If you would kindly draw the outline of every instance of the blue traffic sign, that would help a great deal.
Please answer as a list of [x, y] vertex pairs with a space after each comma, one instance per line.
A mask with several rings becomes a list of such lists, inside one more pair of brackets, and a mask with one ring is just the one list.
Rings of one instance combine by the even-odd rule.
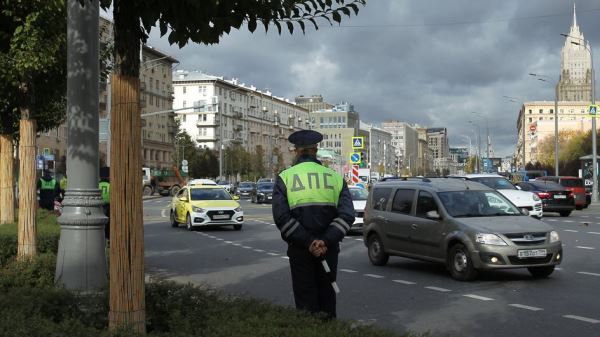
[[350, 157], [350, 159], [353, 164], [357, 164], [361, 162], [361, 154], [359, 153], [352, 153]]

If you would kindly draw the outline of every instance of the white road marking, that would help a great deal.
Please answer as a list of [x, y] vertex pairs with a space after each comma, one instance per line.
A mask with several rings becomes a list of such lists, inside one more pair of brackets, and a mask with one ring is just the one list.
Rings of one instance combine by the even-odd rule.
[[242, 246], [242, 248], [246, 249], [250, 249], [253, 247], [246, 246]]
[[233, 243], [234, 246], [241, 246], [241, 244], [237, 243]]
[[575, 230], [562, 230], [565, 232], [571, 232], [576, 233], [579, 231]]
[[261, 253], [266, 251], [259, 249], [254, 249], [255, 252], [261, 252]]
[[586, 232], [589, 234], [600, 235], [600, 232]]
[[582, 246], [576, 246], [576, 248], [583, 249], [592, 250], [596, 249], [594, 247]]
[[477, 295], [471, 294], [463, 295], [463, 296], [484, 301], [490, 301], [494, 300], [494, 299]]
[[365, 274], [363, 275], [369, 277], [373, 278], [377, 278], [380, 279], [385, 277], [381, 275], [371, 274]]
[[576, 272], [579, 274], [594, 276], [599, 276], [600, 278], [600, 274], [599, 273], [583, 272]]
[[215, 238], [217, 239], [215, 240], [224, 241], [224, 239], [220, 238]]
[[358, 271], [346, 269], [340, 269], [341, 272], [354, 273], [355, 273]]
[[272, 226], [276, 226], [276, 224], [272, 223], [274, 224], [269, 224]]
[[571, 220], [563, 220], [563, 222], [568, 223], [572, 223], [575, 221]]
[[540, 311], [544, 309], [530, 306], [528, 306], [520, 304], [509, 304], [509, 306], [510, 306], [523, 309], [534, 311]]
[[161, 217], [166, 218], [167, 218], [167, 217], [166, 213], [167, 209], [163, 209], [161, 212]]
[[546, 221], [555, 222], [559, 221], [558, 220], [554, 219], [546, 219]]
[[394, 282], [407, 285], [413, 285], [417, 283], [414, 282], [402, 280], [393, 280], [393, 282]]
[[232, 244], [234, 242], [228, 241], [223, 241], [228, 244]]
[[564, 269], [560, 267], [556, 267], [555, 270], [556, 270], [560, 271]]
[[441, 292], [450, 292], [451, 290], [449, 289], [437, 287], [431, 286], [429, 286], [424, 288], [428, 289]]
[[355, 239], [355, 241], [365, 241], [362, 239]]
[[595, 324], [600, 323], [600, 320], [593, 319], [580, 316], [572, 315], [564, 315], [561, 317], [572, 319], [590, 323]]
[[273, 256], [279, 256], [280, 254], [268, 252], [267, 254]]
[[583, 218], [589, 218], [589, 216], [580, 216]]
[[289, 257], [287, 256], [283, 256], [280, 258], [287, 259], [289, 260]]

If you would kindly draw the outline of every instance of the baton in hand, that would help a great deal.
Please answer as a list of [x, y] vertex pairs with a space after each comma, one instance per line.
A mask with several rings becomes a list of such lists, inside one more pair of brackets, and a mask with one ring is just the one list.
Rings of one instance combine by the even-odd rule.
[[328, 264], [324, 257], [321, 257], [321, 264], [322, 264], [324, 269], [330, 279], [331, 283], [331, 284], [336, 294], [340, 294], [340, 290], [335, 280], [333, 280], [333, 277], [331, 273], [331, 269], [330, 269]]

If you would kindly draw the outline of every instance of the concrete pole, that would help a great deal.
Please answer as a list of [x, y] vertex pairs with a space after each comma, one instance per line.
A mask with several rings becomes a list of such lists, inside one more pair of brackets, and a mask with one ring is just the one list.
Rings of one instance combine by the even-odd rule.
[[[596, 116], [592, 116], [592, 146], [593, 150], [592, 154], [593, 166], [593, 179], [592, 200], [594, 203], [598, 202], [598, 177], [597, 148], [597, 137], [596, 120]], [[591, 86], [592, 91], [591, 100], [591, 104], [594, 105], [595, 103], [595, 94], [596, 90], [595, 85], [595, 71], [593, 59], [593, 55], [591, 43], [588, 41], [591, 60], [592, 81]]]
[[555, 116], [555, 149], [555, 176], [559, 176], [559, 142], [558, 121], [559, 118], [558, 113], [558, 87], [559, 83], [558, 81], [555, 87], [555, 98], [554, 102]]
[[70, 289], [86, 292], [98, 290], [107, 286], [107, 269], [105, 251], [104, 227], [108, 219], [104, 216], [101, 208], [103, 204], [98, 186], [99, 172], [99, 56], [99, 7], [98, 0], [86, 1], [83, 8], [78, 0], [68, 0], [67, 49], [67, 110], [68, 132], [67, 171], [69, 181], [63, 205], [63, 213], [58, 219], [61, 229], [55, 277], [55, 283]]

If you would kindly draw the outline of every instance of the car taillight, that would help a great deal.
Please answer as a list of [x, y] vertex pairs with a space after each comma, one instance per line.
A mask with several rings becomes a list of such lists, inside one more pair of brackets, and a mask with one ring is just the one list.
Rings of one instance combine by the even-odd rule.
[[572, 198], [574, 197], [574, 193], [571, 191], [567, 191], [567, 198]]
[[551, 197], [551, 194], [547, 192], [538, 192], [537, 194], [540, 198], [541, 199], [547, 199]]

